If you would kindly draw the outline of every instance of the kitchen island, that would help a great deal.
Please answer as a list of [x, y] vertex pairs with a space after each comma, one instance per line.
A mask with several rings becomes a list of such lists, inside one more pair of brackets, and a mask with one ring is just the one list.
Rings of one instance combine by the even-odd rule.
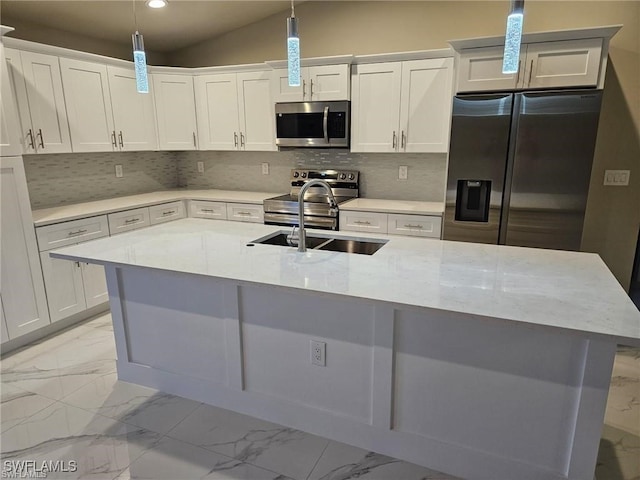
[[[314, 250], [300, 253], [294, 248], [254, 243], [281, 228], [231, 222], [186, 219], [54, 251], [52, 257], [105, 265], [117, 348], [119, 378], [376, 451], [465, 478], [492, 479], [592, 479], [594, 471], [616, 344], [640, 345], [640, 314], [597, 255], [400, 237], [379, 237], [390, 241], [372, 256]], [[312, 364], [318, 344], [324, 352], [324, 366]], [[361, 238], [367, 235], [335, 234]]]

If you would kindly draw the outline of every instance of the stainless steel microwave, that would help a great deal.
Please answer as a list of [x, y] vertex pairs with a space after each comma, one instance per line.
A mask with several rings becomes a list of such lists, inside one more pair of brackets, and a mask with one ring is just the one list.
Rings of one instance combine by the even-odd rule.
[[350, 101], [330, 101], [324, 102], [316, 101], [314, 102], [292, 102], [275, 104], [276, 126], [276, 144], [280, 147], [310, 147], [319, 148], [334, 147], [345, 148], [349, 147], [350, 133]]

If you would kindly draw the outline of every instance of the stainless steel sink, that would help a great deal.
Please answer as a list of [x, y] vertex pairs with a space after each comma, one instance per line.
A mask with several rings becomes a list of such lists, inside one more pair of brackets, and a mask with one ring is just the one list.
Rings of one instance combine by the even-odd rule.
[[[388, 240], [376, 239], [356, 239], [345, 237], [338, 237], [329, 235], [323, 236], [312, 234], [307, 234], [306, 241], [306, 245], [308, 249], [324, 250], [328, 251], [372, 255], [386, 244]], [[294, 247], [297, 246], [291, 242], [289, 236], [289, 232], [283, 232], [281, 231], [253, 241], [249, 244], [261, 244]]]

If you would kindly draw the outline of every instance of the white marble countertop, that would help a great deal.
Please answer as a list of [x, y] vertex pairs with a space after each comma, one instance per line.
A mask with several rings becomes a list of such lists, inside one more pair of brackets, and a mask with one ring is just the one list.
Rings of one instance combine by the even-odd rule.
[[[230, 279], [244, 283], [264, 284], [387, 302], [397, 305], [444, 310], [526, 324], [536, 328], [561, 329], [590, 337], [613, 337], [617, 343], [640, 346], [640, 313], [597, 254], [456, 242], [397, 236], [374, 236], [389, 239], [388, 243], [372, 256], [311, 250], [300, 254], [295, 248], [264, 245], [246, 246], [252, 241], [282, 229], [274, 226], [198, 219], [184, 219], [56, 250], [55, 257], [101, 264], [146, 267]], [[339, 237], [365, 238], [373, 235], [338, 232]], [[332, 233], [315, 231], [319, 235]]]
[[388, 213], [407, 214], [434, 215], [441, 216], [444, 211], [444, 202], [438, 202], [407, 201], [399, 200], [392, 200], [361, 198], [357, 198], [340, 204], [340, 209], [348, 211], [359, 211]]
[[231, 191], [221, 190], [199, 190], [175, 189], [114, 198], [44, 209], [34, 210], [32, 214], [35, 226], [40, 226], [92, 216], [141, 207], [160, 203], [186, 199], [215, 201], [237, 203], [262, 204], [263, 200], [281, 194], [270, 192]]

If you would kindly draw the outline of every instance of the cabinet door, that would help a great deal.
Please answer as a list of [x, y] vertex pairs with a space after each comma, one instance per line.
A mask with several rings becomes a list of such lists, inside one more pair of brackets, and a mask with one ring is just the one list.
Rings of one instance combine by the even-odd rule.
[[84, 294], [81, 265], [79, 262], [51, 258], [48, 251], [40, 253], [43, 274], [46, 288], [48, 304], [52, 322], [58, 321], [62, 319], [87, 309]]
[[576, 40], [527, 44], [527, 72], [525, 76], [527, 79], [526, 88], [535, 88], [593, 86], [598, 85], [602, 47], [602, 38], [597, 38]]
[[514, 90], [522, 80], [524, 67], [524, 57], [526, 46], [522, 46], [520, 56], [521, 60], [519, 72], [512, 74], [502, 74], [504, 46], [502, 46], [467, 49], [460, 53], [458, 69], [457, 92], [491, 91]]
[[125, 151], [157, 150], [158, 146], [153, 99], [152, 93], [143, 94], [137, 92], [135, 74], [133, 69], [113, 67], [108, 66], [108, 73], [114, 122], [119, 149]]
[[2, 234], [2, 241], [0, 245], [0, 281], [5, 318], [9, 335], [12, 339], [49, 324], [49, 318], [32, 217], [23, 164], [21, 157], [1, 157], [0, 162], [0, 230]]
[[240, 130], [238, 120], [238, 97], [236, 73], [223, 74], [200, 76], [194, 78], [194, 83], [197, 101], [196, 106], [199, 142], [199, 149], [204, 150], [236, 150], [240, 148]]
[[351, 115], [352, 129], [351, 152], [394, 152], [398, 149], [401, 76], [401, 62], [390, 62], [375, 64], [365, 64], [353, 66], [352, 85], [352, 111]]
[[306, 71], [305, 67], [301, 69], [301, 85], [297, 87], [288, 86], [288, 70], [286, 69], [276, 69], [271, 72], [271, 90], [274, 103], [283, 102], [297, 102], [306, 100], [305, 97], [307, 93], [307, 81], [303, 78]]
[[100, 265], [85, 263], [80, 263], [81, 267], [84, 293], [86, 305], [86, 308], [90, 308], [109, 301], [108, 294], [104, 267]]
[[67, 153], [72, 151], [68, 121], [59, 62], [58, 57], [30, 52], [21, 52], [21, 59], [22, 71], [25, 82], [32, 128], [33, 142], [38, 153]]
[[159, 145], [161, 150], [197, 150], [196, 125], [196, 113], [194, 95], [193, 80], [191, 75], [152, 74], [152, 79], [154, 96], [156, 109]]
[[403, 62], [402, 77], [400, 127], [400, 150], [407, 152], [447, 152], [449, 145], [449, 136], [452, 104], [453, 58], [441, 58]]
[[311, 100], [316, 101], [323, 101], [346, 100], [350, 100], [350, 65], [346, 64], [339, 64], [337, 65], [332, 65], [314, 66], [308, 67], [309, 87], [309, 92]]
[[22, 147], [20, 137], [18, 114], [11, 86], [9, 67], [10, 64], [5, 60], [5, 48], [0, 44], [0, 125], [0, 155], [4, 156], [17, 155], [22, 155]]
[[105, 65], [64, 58], [60, 58], [61, 69], [73, 150], [75, 152], [92, 152], [117, 150], [107, 72]]
[[411, 236], [417, 236], [435, 238], [440, 238], [441, 234], [441, 225], [442, 219], [438, 216], [410, 215], [403, 214], [388, 214], [388, 223], [387, 234], [393, 234]]
[[270, 93], [270, 84], [268, 72], [247, 72], [237, 74], [239, 120], [241, 129], [240, 140], [240, 148], [249, 151], [273, 151], [277, 150], [275, 142], [275, 112]]

